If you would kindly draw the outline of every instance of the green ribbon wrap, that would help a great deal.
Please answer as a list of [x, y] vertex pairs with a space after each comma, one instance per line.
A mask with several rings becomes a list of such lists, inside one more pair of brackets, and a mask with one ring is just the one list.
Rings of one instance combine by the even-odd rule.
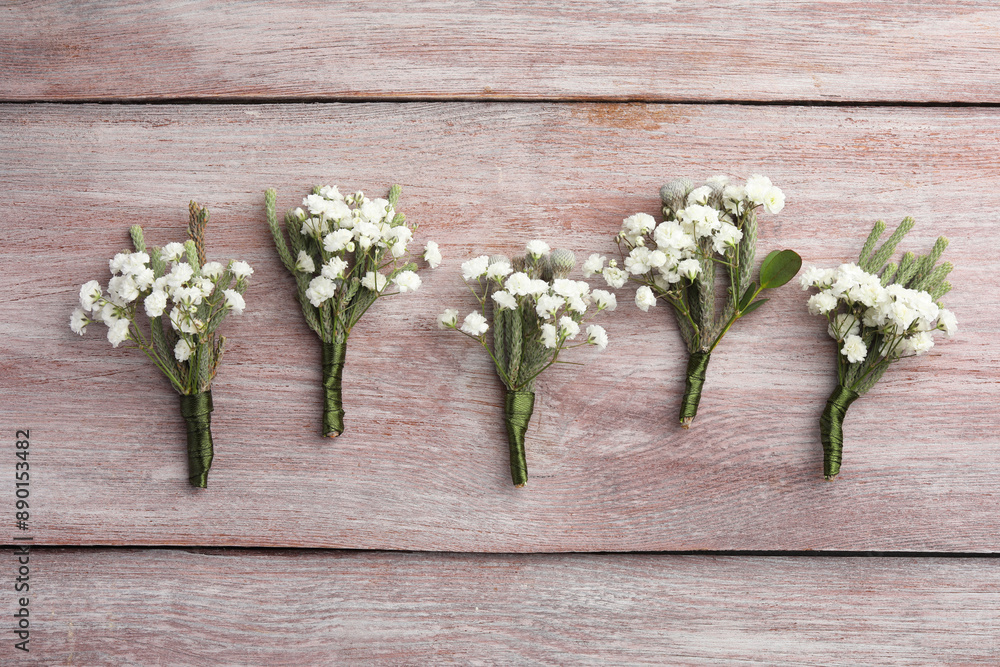
[[344, 432], [344, 413], [342, 401], [342, 374], [346, 356], [346, 341], [342, 343], [335, 342], [331, 343], [322, 342], [322, 365], [324, 396], [323, 423], [323, 436], [335, 438]]
[[828, 481], [839, 473], [842, 459], [843, 437], [842, 427], [844, 418], [849, 407], [859, 396], [857, 392], [838, 385], [829, 398], [820, 419], [820, 428], [821, 440], [824, 452], [824, 476]]
[[533, 411], [535, 396], [534, 392], [507, 390], [505, 397], [504, 415], [509, 444], [511, 477], [515, 487], [523, 487], [528, 481], [525, 446], [525, 435]]
[[682, 427], [689, 428], [697, 413], [706, 376], [707, 367], [710, 359], [710, 352], [695, 352], [690, 354], [687, 369], [685, 385], [680, 414], [680, 422]]
[[212, 463], [214, 452], [211, 431], [211, 414], [213, 407], [211, 390], [200, 393], [180, 396], [180, 411], [186, 422], [189, 471], [189, 481], [191, 485], [200, 488], [207, 488], [208, 473]]

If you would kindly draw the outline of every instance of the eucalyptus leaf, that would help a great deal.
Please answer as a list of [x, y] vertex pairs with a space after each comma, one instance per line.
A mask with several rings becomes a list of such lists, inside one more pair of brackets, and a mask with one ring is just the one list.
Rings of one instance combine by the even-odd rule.
[[741, 312], [746, 310], [750, 303], [756, 295], [758, 291], [758, 285], [754, 281], [746, 290], [740, 300], [739, 309]]
[[779, 251], [773, 251], [766, 257], [761, 266], [760, 273], [760, 283], [763, 289], [777, 288], [787, 283], [798, 273], [802, 263], [801, 257], [795, 252], [791, 250], [783, 250]]

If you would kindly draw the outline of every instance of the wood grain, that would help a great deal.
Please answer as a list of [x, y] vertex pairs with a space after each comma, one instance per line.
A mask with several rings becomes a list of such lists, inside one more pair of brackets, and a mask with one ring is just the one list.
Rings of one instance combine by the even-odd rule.
[[471, 0], [374, 3], [270, 2], [194, 3], [171, 0], [95, 2], [54, 1], [5, 4], [0, 25], [0, 100], [238, 99], [285, 98], [582, 99], [665, 101], [1000, 102], [1000, 59], [995, 45], [1000, 34], [1000, 7], [991, 0], [919, 0], [908, 2], [733, 0], [692, 4], [668, 0], [555, 3], [528, 1], [481, 2]]
[[[995, 293], [1000, 246], [990, 213], [1000, 208], [999, 109], [859, 109], [651, 105], [493, 104], [220, 106], [8, 105], [0, 108], [0, 151], [6, 161], [0, 198], [2, 307], [0, 351], [4, 427], [32, 429], [33, 531], [39, 543], [300, 546], [507, 552], [607, 550], [782, 549], [998, 551], [1000, 508], [997, 493], [998, 312]], [[734, 329], [713, 356], [697, 426], [687, 433], [675, 426], [685, 360], [680, 340], [666, 311], [637, 312], [626, 289], [619, 309], [604, 320], [612, 340], [604, 355], [581, 349], [575, 358], [588, 363], [544, 375], [528, 436], [529, 486], [515, 491], [508, 480], [501, 390], [484, 352], [454, 333], [437, 331], [433, 317], [446, 306], [472, 309], [457, 268], [471, 254], [514, 250], [536, 236], [585, 253], [609, 253], [621, 218], [636, 211], [657, 212], [657, 187], [670, 176], [767, 173], [789, 196], [784, 213], [763, 219], [759, 251], [795, 247], [811, 265], [830, 266], [855, 257], [874, 219], [917, 218], [905, 248], [928, 249], [939, 232], [951, 236], [955, 290], [946, 300], [960, 318], [961, 333], [926, 356], [901, 362], [847, 415], [844, 470], [833, 484], [821, 481], [818, 417], [834, 384], [833, 347], [796, 286], [780, 289], [766, 307]], [[216, 457], [207, 492], [187, 488], [178, 399], [145, 359], [110, 348], [98, 326], [81, 340], [66, 325], [80, 285], [91, 278], [107, 281], [106, 259], [127, 245], [126, 227], [140, 221], [154, 245], [180, 238], [190, 197], [210, 208], [209, 256], [247, 259], [255, 268], [246, 314], [227, 323], [228, 352], [214, 388]], [[405, 186], [401, 207], [420, 227], [417, 240], [437, 239], [446, 259], [412, 298], [381, 302], [366, 315], [351, 338], [345, 372], [347, 434], [333, 441], [320, 437], [320, 350], [292, 298], [292, 279], [279, 265], [263, 219], [263, 189], [277, 186], [281, 208], [295, 206], [308, 187], [323, 181], [376, 192], [393, 181]]]
[[[17, 664], [76, 665], [169, 664], [199, 665], [444, 664], [670, 664], [858, 665], [994, 664], [1000, 652], [996, 631], [1000, 616], [995, 603], [1000, 591], [1000, 563], [997, 559], [684, 557], [659, 555], [555, 555], [509, 556], [301, 551], [44, 549], [32, 551], [31, 659]], [[6, 641], [0, 655], [23, 658]]]

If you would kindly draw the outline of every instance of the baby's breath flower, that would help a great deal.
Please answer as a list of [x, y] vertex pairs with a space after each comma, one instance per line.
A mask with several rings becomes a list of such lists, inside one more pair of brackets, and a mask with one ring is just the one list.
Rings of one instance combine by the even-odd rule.
[[324, 237], [323, 242], [324, 249], [328, 252], [334, 253], [338, 253], [346, 249], [352, 241], [354, 237], [354, 232], [350, 229], [342, 228], [334, 231]]
[[951, 338], [957, 331], [957, 318], [951, 311], [942, 308], [939, 313], [938, 322], [938, 327], [943, 330], [947, 338]]
[[347, 262], [340, 257], [335, 256], [329, 259], [323, 266], [321, 270], [321, 275], [331, 280], [343, 279], [346, 271], [349, 266]]
[[547, 319], [551, 319], [555, 314], [565, 303], [564, 299], [559, 296], [550, 294], [544, 294], [537, 297], [536, 304], [536, 313], [541, 317]]
[[362, 286], [371, 291], [376, 292], [381, 292], [383, 291], [388, 280], [386, 276], [381, 273], [369, 271], [364, 276], [361, 281]]
[[498, 261], [489, 265], [486, 272], [486, 277], [499, 283], [505, 277], [512, 273], [512, 268], [510, 263], [505, 261]]
[[243, 297], [238, 291], [231, 289], [224, 289], [223, 293], [225, 297], [225, 304], [226, 308], [230, 309], [233, 313], [238, 315], [242, 314], [245, 308], [245, 301]]
[[305, 296], [314, 307], [318, 307], [323, 303], [334, 296], [336, 289], [336, 284], [330, 279], [323, 276], [317, 276], [311, 280], [308, 287], [305, 291]]
[[837, 305], [837, 299], [831, 294], [827, 292], [821, 292], [810, 297], [807, 303], [810, 314], [815, 315], [825, 314], [833, 310]]
[[194, 348], [190, 341], [182, 337], [177, 342], [174, 348], [174, 356], [178, 362], [182, 362], [186, 361], [190, 358]]
[[431, 269], [437, 268], [443, 260], [437, 243], [433, 241], [428, 241], [425, 246], [423, 257]]
[[656, 298], [649, 286], [643, 285], [636, 290], [635, 302], [637, 307], [644, 312], [648, 311], [650, 307], [656, 307]]
[[70, 320], [70, 326], [72, 331], [82, 336], [86, 331], [86, 327], [90, 320], [86, 317], [86, 313], [82, 308], [78, 307], [72, 312]]
[[559, 328], [561, 336], [567, 339], [572, 340], [579, 334], [580, 328], [579, 324], [575, 320], [568, 316], [562, 316], [559, 320]]
[[171, 242], [164, 246], [161, 251], [161, 256], [164, 261], [171, 262], [180, 262], [184, 260], [186, 253], [183, 243]]
[[606, 349], [608, 342], [607, 334], [604, 328], [599, 325], [589, 325], [586, 330], [587, 336], [587, 342], [596, 346], [600, 351]]
[[119, 319], [109, 326], [107, 337], [112, 346], [117, 348], [119, 344], [130, 338], [129, 330], [130, 322], [128, 319]]
[[582, 266], [582, 271], [585, 278], [588, 278], [597, 273], [601, 273], [604, 267], [604, 262], [606, 261], [606, 257], [595, 253], [589, 256]]
[[473, 336], [479, 336], [485, 333], [489, 327], [486, 318], [478, 312], [473, 311], [466, 316], [461, 327], [461, 331]]
[[466, 281], [477, 279], [484, 275], [487, 271], [489, 264], [489, 256], [483, 255], [472, 259], [468, 260], [461, 265], [462, 277]]
[[608, 286], [617, 289], [623, 287], [628, 278], [628, 274], [624, 271], [616, 267], [609, 266], [603, 270], [602, 274]]
[[526, 248], [527, 253], [536, 258], [536, 259], [548, 254], [550, 251], [550, 246], [543, 241], [537, 240], [532, 240], [527, 243]]
[[[506, 291], [517, 296], [527, 296], [531, 291], [531, 280], [524, 272], [517, 272], [512, 274], [506, 279], [505, 286]], [[549, 286], [546, 283], [546, 292]]]
[[614, 311], [617, 306], [617, 301], [616, 296], [614, 293], [599, 289], [594, 289], [591, 294], [592, 297], [599, 310], [603, 310]]
[[863, 361], [867, 354], [867, 348], [862, 338], [856, 335], [849, 335], [844, 338], [844, 344], [841, 350], [842, 354], [846, 356], [849, 363], [857, 363]]
[[745, 197], [755, 205], [759, 205], [764, 204], [767, 197], [773, 186], [771, 181], [768, 177], [755, 174], [747, 181], [745, 188]]
[[249, 277], [254, 271], [248, 263], [244, 261], [233, 261], [230, 265], [230, 270], [237, 279]]
[[773, 186], [765, 193], [763, 204], [766, 211], [771, 214], [779, 214], [784, 207], [785, 203], [785, 195], [778, 187]]
[[459, 312], [457, 309], [447, 308], [438, 317], [438, 325], [440, 329], [451, 328], [455, 328], [457, 324], [457, 319]]
[[517, 302], [514, 296], [505, 291], [499, 290], [492, 293], [491, 297], [499, 307], [511, 310], [516, 310], [518, 306]]
[[546, 323], [542, 325], [540, 329], [541, 335], [541, 341], [546, 348], [551, 349], [555, 349], [557, 346], [557, 333], [555, 325]]
[[416, 272], [407, 270], [399, 273], [393, 280], [400, 293], [404, 293], [416, 291], [419, 287], [422, 281]]
[[80, 306], [83, 310], [88, 312], [92, 311], [97, 307], [99, 302], [102, 298], [102, 291], [99, 283], [95, 280], [91, 280], [82, 285], [80, 291]]
[[296, 270], [303, 273], [312, 274], [315, 272], [315, 264], [313, 259], [305, 250], [300, 250], [297, 257], [295, 267]]
[[149, 318], [154, 318], [162, 316], [167, 304], [168, 295], [164, 291], [154, 290], [144, 299], [144, 306], [146, 314]]

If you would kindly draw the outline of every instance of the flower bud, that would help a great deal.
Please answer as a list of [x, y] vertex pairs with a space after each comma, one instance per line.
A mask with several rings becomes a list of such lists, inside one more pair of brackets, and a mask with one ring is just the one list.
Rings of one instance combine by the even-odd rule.
[[671, 181], [661, 187], [660, 194], [663, 205], [673, 211], [683, 208], [686, 198], [693, 188], [693, 185], [689, 178], [682, 177]]

